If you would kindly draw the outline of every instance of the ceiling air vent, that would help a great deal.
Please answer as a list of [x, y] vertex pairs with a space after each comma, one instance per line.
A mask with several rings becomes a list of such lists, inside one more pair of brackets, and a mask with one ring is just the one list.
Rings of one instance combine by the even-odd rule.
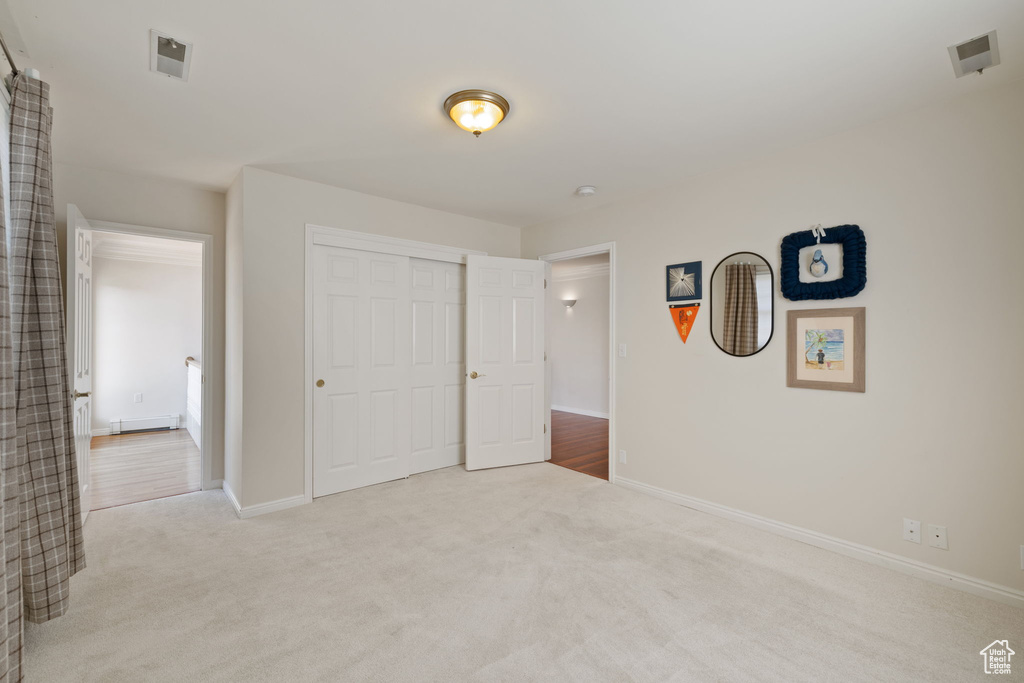
[[188, 81], [192, 49], [192, 44], [178, 40], [171, 36], [151, 29], [151, 54], [150, 69], [155, 72], [185, 81]]
[[984, 70], [1000, 63], [997, 39], [995, 30], [965, 42], [948, 48], [955, 74], [958, 78], [975, 72], [980, 73]]

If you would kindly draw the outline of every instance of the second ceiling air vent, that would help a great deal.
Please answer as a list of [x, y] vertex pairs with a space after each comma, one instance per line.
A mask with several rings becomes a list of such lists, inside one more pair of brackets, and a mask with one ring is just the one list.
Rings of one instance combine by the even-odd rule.
[[980, 73], [984, 70], [1000, 63], [996, 33], [994, 30], [988, 33], [959, 44], [951, 46], [948, 49], [957, 78], [973, 73]]
[[151, 29], [151, 59], [150, 70], [183, 81], [188, 81], [192, 49], [192, 44], [181, 41], [169, 35]]

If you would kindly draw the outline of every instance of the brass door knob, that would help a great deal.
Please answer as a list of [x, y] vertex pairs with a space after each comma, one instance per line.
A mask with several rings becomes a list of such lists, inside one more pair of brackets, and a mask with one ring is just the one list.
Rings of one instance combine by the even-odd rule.
[[472, 371], [469, 375], [470, 379], [476, 379], [481, 377], [485, 377], [486, 376], [482, 374], [478, 374], [476, 371]]
[[90, 397], [91, 396], [91, 392], [85, 392], [83, 393], [76, 390], [72, 393], [75, 400], [76, 400], [80, 398]]
[[317, 379], [316, 385], [318, 388], [322, 388], [325, 384], [325, 383], [323, 379], [319, 379], [318, 381]]

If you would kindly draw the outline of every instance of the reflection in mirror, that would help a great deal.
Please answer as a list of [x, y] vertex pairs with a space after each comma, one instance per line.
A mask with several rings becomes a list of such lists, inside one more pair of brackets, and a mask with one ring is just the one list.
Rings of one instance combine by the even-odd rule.
[[725, 352], [735, 356], [750, 356], [762, 350], [769, 342], [773, 333], [773, 272], [767, 261], [760, 256], [750, 252], [738, 252], [722, 260], [714, 270], [711, 280], [711, 334], [716, 344]]

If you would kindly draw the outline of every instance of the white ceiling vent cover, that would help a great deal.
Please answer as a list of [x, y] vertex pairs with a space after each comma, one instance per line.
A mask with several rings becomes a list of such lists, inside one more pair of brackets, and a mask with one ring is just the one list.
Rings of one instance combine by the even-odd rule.
[[192, 49], [192, 44], [181, 41], [167, 34], [151, 29], [151, 51], [150, 70], [162, 74], [185, 81], [188, 81]]
[[948, 49], [957, 78], [989, 68], [1000, 63], [996, 31], [990, 32], [957, 45], [950, 46]]

